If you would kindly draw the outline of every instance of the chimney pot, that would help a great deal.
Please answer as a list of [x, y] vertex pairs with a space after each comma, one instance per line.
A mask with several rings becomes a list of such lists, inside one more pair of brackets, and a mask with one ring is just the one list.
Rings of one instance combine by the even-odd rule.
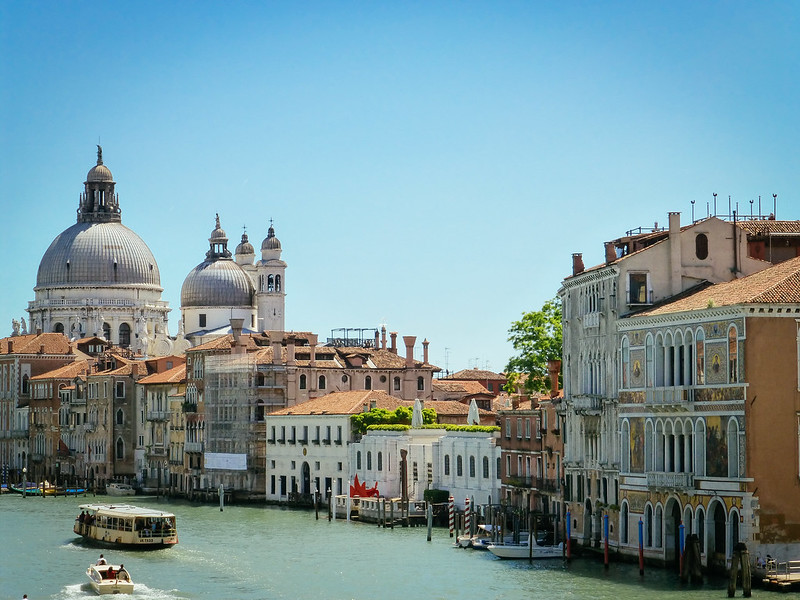
[[406, 368], [413, 368], [414, 364], [414, 345], [416, 340], [416, 336], [403, 336], [403, 340], [406, 348]]
[[613, 242], [605, 242], [605, 260], [607, 264], [613, 262], [617, 259], [616, 248]]
[[397, 354], [397, 348], [396, 344], [397, 338], [397, 332], [392, 332], [390, 333], [391, 343], [391, 347], [390, 345], [389, 351], [395, 354]]

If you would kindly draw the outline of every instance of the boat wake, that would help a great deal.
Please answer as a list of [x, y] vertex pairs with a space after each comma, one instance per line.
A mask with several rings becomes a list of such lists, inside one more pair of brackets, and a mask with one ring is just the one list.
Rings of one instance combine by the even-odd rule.
[[[122, 599], [134, 597], [137, 599], [158, 600], [184, 600], [190, 597], [190, 595], [176, 590], [162, 590], [148, 587], [147, 585], [136, 583], [133, 595], [120, 594], [115, 597]], [[74, 600], [88, 598], [99, 598], [92, 588], [90, 584], [88, 583], [68, 585], [64, 587], [60, 594], [53, 597], [59, 600]]]

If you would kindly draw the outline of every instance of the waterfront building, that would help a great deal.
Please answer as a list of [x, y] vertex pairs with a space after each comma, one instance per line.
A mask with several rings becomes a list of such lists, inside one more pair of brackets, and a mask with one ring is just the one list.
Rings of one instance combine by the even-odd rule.
[[34, 468], [44, 457], [29, 455], [31, 382], [32, 378], [73, 362], [76, 358], [73, 348], [66, 337], [59, 333], [18, 334], [18, 335], [0, 339], [0, 433], [0, 462], [3, 472], [10, 481], [21, 481], [23, 467], [32, 473]]
[[679, 212], [669, 213], [669, 228], [638, 229], [606, 244], [605, 262], [589, 269], [584, 268], [581, 254], [573, 254], [573, 274], [564, 280], [559, 295], [562, 303], [564, 395], [563, 411], [565, 444], [564, 464], [566, 484], [565, 495], [572, 518], [572, 535], [582, 543], [600, 545], [602, 514], [609, 514], [612, 525], [609, 537], [611, 546], [619, 546], [619, 529], [612, 524], [619, 522], [621, 457], [619, 439], [618, 389], [628, 386], [620, 369], [618, 326], [620, 319], [677, 295], [703, 282], [723, 282], [761, 271], [771, 264], [763, 258], [782, 259], [787, 253], [783, 250], [769, 254], [768, 249], [786, 246], [797, 252], [800, 221], [759, 221], [753, 222], [728, 221], [712, 216], [681, 227]]
[[351, 474], [348, 446], [356, 440], [351, 424], [350, 416], [376, 408], [392, 411], [405, 403], [385, 392], [374, 390], [335, 392], [286, 408], [265, 415], [267, 450], [266, 456], [267, 472], [266, 500], [274, 502], [310, 502], [315, 491], [336, 495], [348, 493]]
[[174, 356], [159, 371], [143, 377], [136, 382], [137, 392], [137, 405], [142, 416], [141, 430], [137, 432], [136, 455], [136, 473], [142, 488], [151, 491], [166, 490], [172, 495], [184, 496], [191, 487], [191, 472], [196, 456], [185, 452], [186, 438], [186, 414], [183, 409], [185, 398], [186, 375], [185, 356]]
[[432, 382], [432, 395], [435, 400], [440, 401], [454, 401], [466, 404], [470, 404], [472, 400], [475, 400], [478, 407], [485, 410], [492, 410], [493, 401], [497, 396], [489, 392], [483, 384], [477, 381], [466, 380], [452, 381], [445, 379], [434, 379]]
[[[500, 496], [500, 448], [497, 442], [498, 432], [493, 432], [413, 427], [405, 431], [370, 430], [349, 447], [350, 476], [352, 480], [356, 476], [370, 488], [375, 482], [381, 495], [387, 497], [406, 498], [410, 501], [422, 501], [426, 489], [446, 490], [452, 497], [459, 510], [464, 509], [466, 497], [478, 504], [498, 503]], [[466, 425], [466, 415], [461, 424]]]
[[89, 170], [79, 200], [77, 222], [58, 235], [45, 252], [41, 260], [36, 278], [35, 299], [28, 304], [31, 332], [61, 332], [72, 339], [98, 335], [118, 346], [153, 355], [169, 354], [174, 347], [168, 335], [167, 317], [170, 310], [167, 302], [161, 300], [162, 290], [157, 262], [145, 242], [134, 232], [122, 224], [120, 201], [111, 172], [103, 162], [102, 148], [98, 145], [97, 164]]
[[79, 426], [85, 421], [85, 395], [76, 393], [76, 389], [92, 370], [93, 361], [82, 359], [31, 378], [31, 395], [29, 407], [31, 460], [29, 461], [30, 479], [35, 482], [50, 478], [54, 484], [63, 480], [73, 483], [83, 482], [83, 471], [76, 462], [76, 458], [86, 448], [83, 428]]
[[637, 551], [636, 523], [643, 520], [645, 554], [667, 562], [677, 561], [680, 524], [685, 527], [685, 535], [698, 534], [703, 564], [725, 568], [737, 542], [746, 542], [752, 558], [769, 555], [789, 560], [800, 553], [800, 502], [798, 436], [800, 429], [800, 396], [798, 380], [800, 369], [800, 258], [794, 258], [755, 274], [726, 283], [706, 285], [622, 319], [619, 324], [621, 483], [620, 541], [623, 551], [633, 554]]

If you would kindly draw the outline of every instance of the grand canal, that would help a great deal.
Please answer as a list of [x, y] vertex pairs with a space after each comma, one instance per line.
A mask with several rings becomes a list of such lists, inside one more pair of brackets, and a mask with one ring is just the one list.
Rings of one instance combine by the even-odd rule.
[[[705, 599], [726, 597], [725, 581], [710, 582], [698, 588], [681, 587], [674, 575], [651, 568], [640, 578], [637, 565], [613, 565], [607, 573], [599, 562], [589, 559], [574, 560], [566, 566], [560, 560], [531, 565], [524, 561], [502, 562], [487, 553], [453, 548], [447, 530], [434, 529], [432, 542], [427, 542], [425, 528], [384, 530], [376, 526], [315, 518], [314, 513], [259, 507], [226, 506], [222, 513], [217, 506], [136, 497], [134, 504], [167, 509], [177, 515], [180, 543], [172, 549], [150, 551], [101, 550], [113, 561], [125, 563], [137, 585], [134, 598], [163, 599], [261, 600], [282, 599], [376, 599], [389, 600], [469, 598], [474, 599], [586, 598], [615, 600], [672, 598]], [[86, 566], [96, 559], [101, 549], [85, 544], [72, 533], [72, 524], [82, 502], [105, 501], [107, 497], [25, 498], [11, 493], [0, 496], [0, 598], [61, 599], [93, 598], [93, 591], [84, 583]], [[777, 592], [755, 589], [753, 598], [778, 598]]]

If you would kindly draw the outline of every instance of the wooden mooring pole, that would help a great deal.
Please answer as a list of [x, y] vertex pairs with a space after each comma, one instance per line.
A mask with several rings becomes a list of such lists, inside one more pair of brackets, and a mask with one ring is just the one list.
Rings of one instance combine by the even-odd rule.
[[751, 572], [749, 556], [749, 552], [745, 543], [739, 542], [735, 546], [733, 555], [731, 561], [731, 567], [729, 575], [728, 593], [728, 597], [731, 598], [735, 596], [739, 571], [741, 571], [741, 576], [743, 592], [743, 597], [751, 597]]

